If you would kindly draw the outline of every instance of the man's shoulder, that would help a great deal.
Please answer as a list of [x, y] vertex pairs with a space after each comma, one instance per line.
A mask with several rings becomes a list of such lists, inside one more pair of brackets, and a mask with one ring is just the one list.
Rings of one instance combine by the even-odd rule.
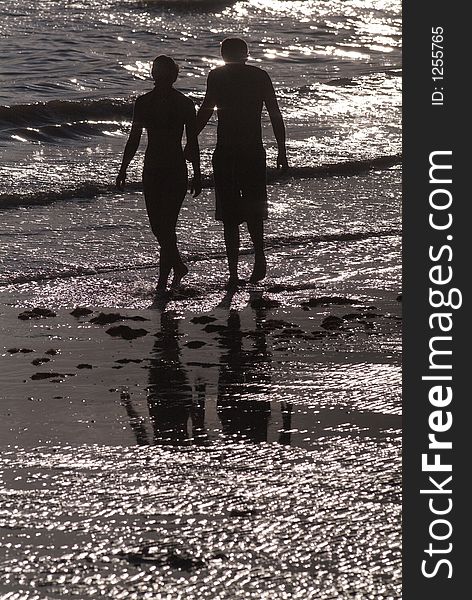
[[[269, 77], [268, 73], [263, 69], [259, 67], [254, 65], [242, 64], [238, 64], [237, 68], [240, 72], [253, 74], [254, 76], [265, 77], [263, 78]], [[232, 64], [219, 66], [213, 69], [209, 72], [209, 76], [213, 77], [217, 77], [222, 76], [226, 73], [231, 72], [234, 67]]]
[[208, 74], [208, 78], [213, 80], [217, 79], [223, 75], [224, 75], [226, 64], [222, 66], [216, 67], [210, 70]]
[[237, 65], [236, 69], [233, 65], [225, 65], [214, 69], [210, 71], [208, 78], [209, 83], [215, 85], [226, 85], [230, 80], [239, 81], [250, 81], [257, 85], [264, 85], [268, 82], [270, 82], [270, 76], [265, 70], [253, 65], [242, 64], [244, 65]]
[[246, 64], [245, 67], [247, 70], [257, 76], [262, 77], [269, 77], [268, 73], [263, 69], [259, 67], [254, 65], [250, 65]]

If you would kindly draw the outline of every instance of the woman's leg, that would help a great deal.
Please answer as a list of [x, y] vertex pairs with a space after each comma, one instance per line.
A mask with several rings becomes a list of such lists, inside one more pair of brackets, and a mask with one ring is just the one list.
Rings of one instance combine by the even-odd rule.
[[188, 273], [188, 269], [184, 263], [180, 255], [177, 244], [177, 238], [175, 229], [177, 220], [173, 219], [172, 220], [164, 222], [154, 229], [158, 241], [160, 246], [160, 258], [158, 288], [165, 290], [171, 270], [173, 270], [174, 274], [171, 286], [176, 287], [184, 276]]
[[[181, 257], [177, 244], [176, 227], [179, 214], [186, 192], [187, 179], [185, 170], [177, 176], [171, 177], [168, 181], [158, 177], [144, 177], [143, 179], [147, 210], [152, 230], [160, 246], [159, 273], [157, 289], [165, 291], [171, 270], [175, 270], [172, 286], [178, 285], [183, 277], [187, 274], [188, 270]], [[175, 186], [179, 188], [176, 195]]]

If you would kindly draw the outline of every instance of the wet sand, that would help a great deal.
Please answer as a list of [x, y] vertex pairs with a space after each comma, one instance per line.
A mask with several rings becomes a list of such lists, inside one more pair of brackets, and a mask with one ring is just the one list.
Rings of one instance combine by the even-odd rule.
[[400, 457], [400, 363], [401, 303], [395, 292], [379, 291], [374, 295], [327, 295], [307, 289], [291, 291], [290, 306], [276, 291], [244, 291], [205, 312], [188, 309], [177, 299], [149, 310], [89, 309], [72, 314], [70, 308], [38, 310], [2, 307], [1, 433], [3, 478], [1, 499], [2, 563], [0, 590], [10, 598], [334, 598], [379, 599], [400, 598]]

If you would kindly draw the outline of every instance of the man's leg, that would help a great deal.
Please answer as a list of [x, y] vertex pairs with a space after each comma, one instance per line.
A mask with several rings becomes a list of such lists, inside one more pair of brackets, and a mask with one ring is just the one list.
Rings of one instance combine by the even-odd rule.
[[230, 277], [229, 278], [228, 285], [237, 285], [238, 281], [238, 264], [240, 240], [239, 224], [229, 221], [224, 221], [224, 237], [227, 257]]
[[253, 271], [250, 280], [251, 283], [255, 283], [265, 278], [266, 274], [267, 266], [264, 250], [264, 232], [263, 219], [259, 218], [260, 219], [254, 219], [247, 222], [248, 230], [254, 247], [255, 255], [255, 261]]

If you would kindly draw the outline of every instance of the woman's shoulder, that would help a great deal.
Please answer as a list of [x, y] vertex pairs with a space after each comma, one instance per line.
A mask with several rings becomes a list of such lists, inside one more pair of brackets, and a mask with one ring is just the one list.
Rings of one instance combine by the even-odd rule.
[[173, 88], [174, 98], [177, 102], [179, 102], [183, 105], [189, 105], [193, 106], [193, 100], [188, 96], [179, 90], [175, 88]]
[[138, 96], [135, 101], [135, 105], [138, 107], [144, 106], [148, 103], [152, 101], [153, 94], [154, 90], [152, 90], [148, 92]]

